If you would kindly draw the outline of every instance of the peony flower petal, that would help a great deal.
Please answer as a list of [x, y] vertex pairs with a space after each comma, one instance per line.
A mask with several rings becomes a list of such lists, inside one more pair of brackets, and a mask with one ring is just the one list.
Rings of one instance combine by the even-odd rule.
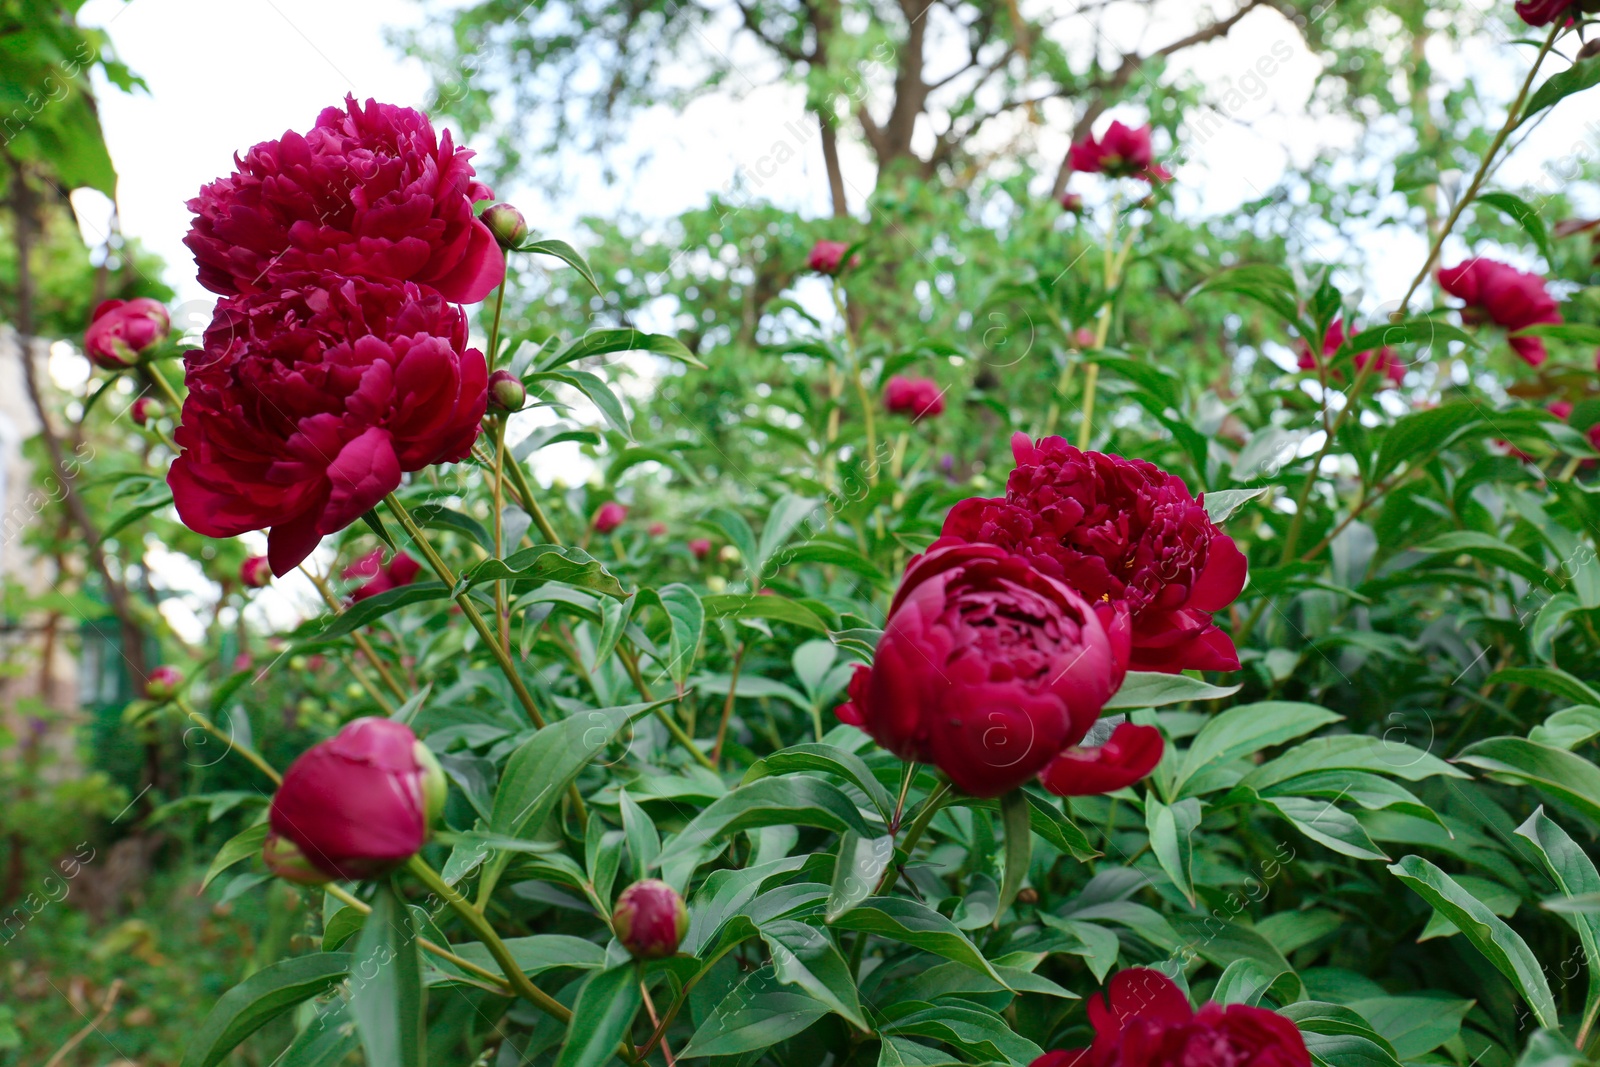
[[506, 269], [504, 253], [488, 227], [475, 218], [468, 232], [469, 239], [465, 253], [459, 263], [449, 272], [431, 283], [446, 299], [456, 303], [475, 303], [484, 299], [503, 281]]
[[1192, 587], [1187, 607], [1212, 612], [1223, 610], [1237, 598], [1245, 586], [1248, 575], [1248, 561], [1230, 536], [1218, 533], [1211, 536], [1206, 565]]
[[320, 526], [324, 533], [337, 532], [377, 505], [386, 494], [400, 486], [401, 472], [388, 430], [371, 427], [346, 445], [326, 470], [330, 485], [330, 496]]
[[1164, 745], [1158, 728], [1124, 722], [1118, 725], [1104, 745], [1096, 747], [1071, 747], [1060, 753], [1040, 774], [1040, 781], [1049, 792], [1062, 796], [1098, 795], [1123, 788], [1147, 776], [1160, 761]]

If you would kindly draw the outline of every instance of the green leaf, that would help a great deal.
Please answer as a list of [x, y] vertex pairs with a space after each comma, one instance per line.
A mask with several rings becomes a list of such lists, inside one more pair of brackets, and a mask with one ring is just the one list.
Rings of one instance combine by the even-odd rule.
[[887, 576], [880, 567], [857, 549], [829, 540], [814, 539], [782, 550], [771, 562], [771, 570], [795, 564], [808, 562], [840, 566], [876, 583], [887, 582]]
[[1591, 60], [1577, 62], [1568, 68], [1551, 76], [1543, 82], [1528, 101], [1519, 120], [1519, 127], [1539, 112], [1552, 106], [1566, 97], [1589, 89], [1600, 83], [1600, 64]]
[[426, 1007], [419, 947], [410, 909], [399, 899], [390, 883], [381, 883], [350, 958], [350, 1008], [368, 1063], [407, 1067], [421, 1067], [426, 1051]]
[[1163, 870], [1191, 904], [1196, 904], [1191, 874], [1192, 854], [1192, 834], [1201, 822], [1201, 802], [1192, 797], [1169, 807], [1153, 795], [1147, 795], [1145, 803], [1145, 814], [1151, 849]]
[[1463, 530], [1446, 533], [1415, 547], [1414, 551], [1425, 554], [1451, 556], [1464, 555], [1490, 566], [1500, 567], [1512, 572], [1537, 585], [1549, 587], [1556, 581], [1546, 568], [1518, 549], [1493, 536], [1476, 531]]
[[547, 255], [561, 260], [577, 271], [598, 294], [602, 292], [587, 261], [576, 249], [566, 242], [554, 239], [545, 239], [522, 245], [518, 250], [525, 253]]
[[238, 1044], [261, 1027], [304, 1001], [325, 994], [344, 978], [350, 966], [351, 956], [347, 953], [316, 953], [271, 964], [222, 995], [209, 1013], [185, 1051], [181, 1067], [211, 1067], [223, 1061]]
[[218, 852], [205, 875], [200, 888], [203, 892], [221, 872], [252, 856], [259, 855], [263, 847], [270, 828], [266, 822], [261, 822], [242, 831], [224, 844]]
[[1258, 488], [1213, 490], [1202, 494], [1201, 501], [1212, 523], [1219, 525], [1226, 522], [1241, 508], [1251, 500], [1262, 496], [1269, 492], [1269, 487], [1256, 487]]
[[[504, 943], [514, 962], [524, 974], [533, 975], [562, 968], [589, 970], [604, 968], [606, 959], [605, 947], [585, 939], [568, 935], [546, 934], [504, 939]], [[491, 970], [498, 970], [498, 966], [485, 945], [479, 942], [451, 944], [450, 950], [467, 960]]]
[[945, 1001], [935, 1006], [900, 1016], [883, 1029], [885, 1033], [904, 1034], [931, 1038], [954, 1046], [979, 1062], [988, 1063], [1002, 1062], [1019, 1065], [1030, 1064], [1043, 1054], [1043, 1050], [1031, 1041], [1017, 1034], [1003, 1017], [976, 1005]]
[[1188, 701], [1217, 699], [1229, 696], [1237, 692], [1241, 686], [1219, 687], [1181, 674], [1129, 671], [1121, 687], [1104, 706], [1105, 711], [1159, 707]]
[[1592, 705], [1580, 705], [1555, 712], [1542, 723], [1528, 732], [1529, 741], [1552, 747], [1573, 750], [1583, 743], [1600, 734], [1600, 708]]
[[1285, 1005], [1278, 1011], [1297, 1025], [1316, 1065], [1329, 1067], [1401, 1067], [1393, 1046], [1383, 1037], [1358, 1013], [1346, 1006], [1310, 1000]]
[[645, 351], [664, 356], [701, 369], [706, 368], [681, 341], [667, 335], [646, 333], [630, 328], [606, 328], [589, 331], [557, 351], [539, 367], [542, 371], [548, 371], [584, 359], [599, 355], [633, 351]]
[[848, 964], [830, 937], [821, 930], [795, 920], [778, 920], [760, 925], [760, 934], [771, 952], [775, 978], [782, 984], [796, 985], [864, 1032], [871, 1030], [863, 1015], [856, 985]]
[[1600, 344], [1600, 326], [1586, 323], [1539, 323], [1513, 332], [1512, 336], [1532, 336], [1571, 342], [1586, 345]]
[[273, 1067], [340, 1067], [359, 1047], [359, 1039], [349, 1018], [347, 1001], [337, 999], [320, 1008], [316, 1017], [298, 1034]]
[[1435, 344], [1454, 341], [1473, 347], [1478, 343], [1472, 335], [1449, 323], [1429, 318], [1417, 318], [1398, 323], [1388, 323], [1368, 328], [1346, 338], [1334, 355], [1335, 362], [1351, 358], [1357, 353], [1376, 350], [1386, 346], [1421, 344], [1431, 349]]
[[1413, 854], [1387, 868], [1436, 909], [1450, 919], [1470, 942], [1518, 989], [1543, 1026], [1557, 1027], [1558, 1014], [1550, 989], [1537, 959], [1524, 940], [1485, 905], [1434, 864]]
[[537, 584], [557, 582], [586, 589], [620, 600], [628, 597], [617, 579], [606, 570], [603, 564], [582, 550], [574, 547], [542, 544], [517, 551], [505, 559], [489, 559], [475, 565], [459, 576], [453, 595], [458, 595], [467, 589], [487, 582], [504, 580]]
[[569, 369], [561, 371], [541, 371], [528, 376], [526, 381], [529, 385], [547, 381], [559, 382], [577, 389], [593, 402], [608, 425], [619, 433], [631, 444], [634, 440], [627, 414], [620, 400], [605, 381], [597, 375], [587, 371]]
[[618, 1045], [629, 1033], [642, 1003], [642, 994], [638, 967], [630, 960], [612, 968], [594, 973], [584, 983], [573, 1006], [567, 1037], [556, 1060], [556, 1067], [601, 1067], [615, 1055]]
[[1532, 240], [1547, 263], [1553, 264], [1555, 260], [1547, 231], [1542, 220], [1535, 209], [1520, 198], [1510, 193], [1501, 191], [1479, 193], [1477, 200], [1493, 207], [1508, 215], [1521, 226]]
[[1495, 737], [1468, 746], [1456, 761], [1486, 771], [1499, 780], [1531, 785], [1572, 804], [1592, 820], [1600, 821], [1600, 767], [1575, 753], [1515, 737]]
[[744, 594], [718, 594], [702, 598], [708, 618], [759, 618], [786, 623], [819, 633], [827, 633], [826, 624], [811, 610], [798, 602], [775, 594], [748, 595]]
[[[1600, 895], [1600, 874], [1590, 856], [1559, 826], [1548, 817], [1541, 805], [1515, 832], [1531, 843], [1565, 899], [1575, 901], [1580, 898]], [[1569, 919], [1579, 936], [1587, 962], [1589, 985], [1584, 1016], [1592, 1017], [1595, 1006], [1600, 1003], [1600, 911], [1577, 912]]]
[[1184, 298], [1186, 302], [1203, 293], [1214, 292], [1228, 292], [1245, 296], [1261, 304], [1278, 315], [1284, 324], [1291, 325], [1304, 336], [1309, 336], [1314, 332], [1301, 316], [1296, 287], [1293, 276], [1284, 268], [1273, 265], [1251, 264], [1229, 269], [1211, 277], [1190, 291]]
[[835, 860], [835, 866], [825, 913], [825, 922], [832, 923], [872, 895], [894, 855], [894, 835], [866, 837], [853, 831], [846, 831], [841, 836]]
[[745, 774], [742, 784], [746, 784], [766, 776], [789, 774], [800, 771], [821, 771], [840, 776], [860, 788], [874, 805], [885, 822], [889, 821], [894, 805], [894, 800], [859, 756], [831, 745], [820, 743], [803, 743], [788, 747], [756, 761]]
[[1233, 707], [1210, 719], [1195, 736], [1184, 756], [1173, 786], [1173, 795], [1183, 795], [1184, 785], [1209, 769], [1220, 767], [1271, 746], [1284, 743], [1325, 725], [1342, 720], [1342, 716], [1316, 705], [1293, 702], [1268, 701]]
[[393, 552], [399, 552], [399, 546], [392, 534], [388, 529], [377, 509], [373, 508], [362, 514], [361, 518], [371, 531]]
[[1397, 1057], [1406, 1062], [1412, 1062], [1459, 1036], [1464, 1017], [1474, 1004], [1472, 1000], [1433, 996], [1392, 996], [1357, 1000], [1349, 1006], [1364, 1017], [1392, 1046]]
[[894, 940], [957, 962], [984, 973], [1004, 986], [1004, 979], [960, 929], [938, 912], [916, 901], [891, 897], [872, 897], [834, 921], [833, 925], [842, 929], [857, 930]]
[[412, 509], [413, 519], [422, 527], [461, 534], [470, 538], [492, 556], [495, 550], [492, 534], [477, 520], [463, 513], [441, 505], [425, 504]]
[[1275, 946], [1253, 927], [1223, 919], [1214, 914], [1207, 916], [1174, 915], [1169, 924], [1182, 940], [1181, 951], [1190, 952], [1220, 967], [1224, 968], [1239, 959], [1254, 959], [1268, 972], [1294, 975], [1293, 983], [1298, 995], [1299, 979], [1294, 969]]
[[1015, 899], [1029, 870], [1032, 853], [1031, 806], [1026, 792], [1019, 786], [1006, 794], [1000, 800], [1004, 838], [1003, 878], [995, 913], [996, 924]]
[[799, 526], [818, 509], [819, 501], [786, 493], [774, 503], [763, 526], [756, 552], [756, 558], [748, 565], [753, 576], [764, 578], [766, 574], [766, 564], [788, 541]]
[[1417, 459], [1444, 447], [1467, 430], [1483, 423], [1484, 413], [1478, 404], [1468, 401], [1452, 401], [1433, 408], [1414, 411], [1402, 416], [1384, 433], [1372, 474], [1374, 481], [1384, 478], [1403, 462]]
[[1209, 999], [1223, 1005], [1241, 1004], [1255, 1007], [1280, 979], [1288, 976], [1283, 972], [1275, 972], [1256, 959], [1240, 958], [1227, 965]]
[[618, 795], [626, 841], [633, 866], [634, 880], [641, 880], [648, 877], [660, 853], [661, 845], [659, 834], [653, 821], [624, 788]]
[[739, 553], [748, 574], [758, 559], [757, 540], [754, 532], [747, 521], [738, 513], [728, 508], [719, 506], [709, 509], [700, 523], [722, 533]]
[[1525, 685], [1584, 704], [1600, 706], [1600, 692], [1564, 670], [1553, 667], [1509, 668], [1497, 671], [1488, 678], [1489, 684], [1502, 684]]
[[645, 590], [640, 592], [640, 598], [652, 600], [660, 606], [669, 619], [668, 659], [662, 665], [675, 682], [681, 685], [687, 680], [696, 658], [704, 626], [706, 613], [702, 600], [693, 589], [681, 583], [673, 583], [656, 590]]
[[1275, 759], [1256, 767], [1241, 780], [1240, 785], [1259, 790], [1299, 775], [1326, 770], [1352, 770], [1369, 771], [1415, 782], [1435, 775], [1466, 779], [1466, 773], [1421, 749], [1399, 742], [1363, 734], [1352, 734], [1311, 739], [1296, 746]]
[[448, 598], [450, 592], [443, 582], [430, 580], [415, 583], [386, 591], [356, 602], [338, 615], [330, 619], [326, 627], [314, 635], [313, 640], [329, 640], [347, 635], [370, 624], [380, 618], [409, 605]]
[[[741, 830], [780, 825], [811, 826], [837, 832], [852, 830], [864, 837], [874, 837], [881, 833], [865, 820], [854, 802], [837, 787], [816, 777], [790, 776], [763, 778], [742, 786], [713, 802], [688, 823], [680, 833], [666, 844], [661, 856], [661, 867], [665, 872], [670, 864], [686, 862], [714, 843], [719, 853], [732, 835]], [[671, 876], [666, 879], [677, 884]]]
[[1329, 800], [1292, 796], [1263, 797], [1264, 803], [1278, 812], [1306, 835], [1335, 851], [1354, 858], [1386, 861], [1390, 858], [1379, 850], [1359, 823], [1348, 813], [1338, 808]]
[[804, 992], [778, 983], [771, 966], [764, 966], [748, 975], [732, 992], [720, 1001], [677, 1056], [682, 1059], [710, 1056], [730, 1056], [770, 1047], [799, 1033], [832, 1010], [830, 1006]]

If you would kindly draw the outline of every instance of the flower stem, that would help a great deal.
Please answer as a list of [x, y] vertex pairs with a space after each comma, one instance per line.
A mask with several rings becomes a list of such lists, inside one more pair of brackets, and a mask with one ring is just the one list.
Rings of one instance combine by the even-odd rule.
[[562, 542], [535, 497], [519, 462], [514, 459], [505, 465], [505, 469], [509, 471], [517, 493], [521, 499], [521, 505], [531, 516], [535, 525], [548, 544], [560, 545]]
[[[664, 707], [656, 707], [653, 712], [672, 737], [704, 768], [716, 772], [717, 765], [704, 753]], [[650, 704], [656, 702], [641, 674], [637, 657], [626, 645], [618, 644], [617, 653], [622, 660], [626, 670], [643, 700]]]
[[869, 484], [877, 485], [878, 467], [874, 413], [872, 403], [864, 384], [859, 352], [850, 322], [842, 288], [835, 280], [832, 286], [832, 296], [835, 307], [843, 322], [846, 346], [850, 361], [852, 379], [862, 407], [866, 440], [867, 472]]
[[[356, 645], [394, 695], [403, 701], [409, 698], [406, 692], [378, 656], [376, 651], [364, 635], [359, 632], [352, 632], [352, 637]], [[324, 579], [302, 563], [299, 568], [313, 584], [329, 607], [336, 615], [343, 612], [343, 608]], [[384, 700], [375, 696], [380, 705], [385, 705], [388, 713], [393, 714], [393, 709], [386, 706]]]
[[[500, 989], [508, 993], [514, 992], [511, 985], [504, 977], [473, 963], [425, 938], [417, 937], [417, 944], [424, 950], [437, 957], [448, 961], [460, 968], [493, 983]], [[321, 887], [328, 895], [363, 914], [370, 914], [371, 907], [334, 883], [329, 883]]]
[[[543, 728], [546, 722], [510, 657], [491, 630], [467, 592], [463, 591], [455, 599], [470, 623], [483, 641], [490, 649], [523, 708], [536, 727]], [[457, 579], [449, 567], [433, 548], [408, 511], [392, 492], [384, 496], [385, 503], [420, 550], [435, 573], [447, 586], [453, 588]]]
[[181, 418], [182, 403], [173, 387], [155, 363], [146, 363], [144, 367], [148, 376], [172, 407], [173, 416], [175, 423]]
[[488, 920], [451, 886], [419, 856], [414, 856], [407, 862], [407, 869], [434, 893], [450, 905], [481, 940], [503, 972], [511, 987], [517, 994], [563, 1022], [570, 1021], [571, 1011], [532, 984], [516, 963], [505, 944]]
[[173, 697], [175, 705], [191, 720], [208, 733], [229, 746], [230, 750], [235, 751], [259, 770], [273, 782], [275, 786], [281, 785], [282, 777], [265, 759], [250, 746], [225, 733], [207, 717], [196, 710], [182, 697]]
[[741, 641], [736, 650], [731, 669], [728, 689], [712, 753], [710, 757], [713, 769], [719, 765], [727, 730], [735, 702], [737, 685], [745, 651], [745, 644]]
[[[908, 858], [933, 818], [951, 796], [953, 788], [949, 781], [943, 781], [924, 802], [907, 830], [898, 850]], [[875, 895], [881, 894], [901, 872], [901, 865], [893, 861], [884, 873], [875, 891]]]

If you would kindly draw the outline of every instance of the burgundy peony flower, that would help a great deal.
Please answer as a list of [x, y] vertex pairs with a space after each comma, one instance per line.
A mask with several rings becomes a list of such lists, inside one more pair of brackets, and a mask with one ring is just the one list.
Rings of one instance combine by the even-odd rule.
[[1070, 146], [1068, 158], [1070, 168], [1075, 171], [1104, 174], [1110, 177], [1139, 177], [1151, 182], [1171, 180], [1172, 174], [1154, 161], [1150, 126], [1131, 128], [1118, 121], [1113, 121], [1103, 137], [1098, 140], [1091, 134]]
[[1003, 499], [973, 498], [958, 503], [948, 514], [935, 549], [961, 543], [991, 543], [1014, 552], [1091, 601], [1124, 604], [1132, 618], [1132, 669], [1174, 672], [1188, 669], [1235, 670], [1240, 666], [1231, 638], [1212, 623], [1212, 614], [1228, 606], [1241, 592], [1248, 572], [1245, 557], [1213, 523], [1181, 479], [1145, 461], [1079, 450], [1058, 437], [1042, 438], [1036, 445], [1020, 432], [1011, 439], [1016, 463]]
[[[1405, 365], [1390, 347], [1384, 346], [1375, 352], [1378, 363], [1374, 373], [1396, 386], [1402, 384], [1405, 376]], [[1347, 339], [1341, 318], [1335, 319], [1328, 327], [1322, 342], [1320, 360], [1330, 360]], [[1316, 370], [1320, 359], [1312, 351], [1310, 345], [1302, 339], [1298, 348], [1298, 369], [1309, 371]], [[1353, 361], [1358, 372], [1362, 371], [1374, 354], [1371, 350], [1355, 353]], [[1329, 373], [1334, 379], [1342, 378], [1341, 372], [1334, 370]]]
[[270, 526], [268, 558], [280, 577], [307, 557], [322, 537], [346, 527], [400, 484], [402, 473], [468, 456], [486, 408], [486, 364], [480, 351], [466, 348], [467, 325], [460, 309], [418, 285], [325, 275], [284, 279], [287, 289], [222, 300], [200, 350], [186, 357], [187, 398], [175, 441], [183, 450], [167, 477], [182, 521], [201, 534], [222, 538]]
[[709, 539], [699, 538], [688, 541], [687, 546], [693, 556], [698, 560], [704, 560], [710, 553], [713, 545]]
[[[1546, 291], [1544, 279], [1495, 260], [1476, 257], [1452, 268], [1438, 271], [1438, 282], [1446, 292], [1466, 302], [1461, 312], [1464, 323], [1475, 323], [1487, 320], [1513, 331], [1537, 324], [1562, 322], [1556, 302]], [[1536, 337], [1510, 337], [1509, 344], [1529, 366], [1540, 366], [1548, 356], [1543, 340]]]
[[[808, 266], [811, 270], [828, 275], [837, 275], [845, 265], [844, 258], [849, 248], [848, 243], [828, 240], [818, 240], [814, 245], [808, 257]], [[848, 266], [853, 267], [859, 266], [860, 262], [859, 254], [850, 258]]]
[[612, 916], [613, 928], [620, 943], [637, 959], [660, 959], [673, 956], [688, 930], [689, 916], [682, 897], [666, 882], [655, 879], [646, 879], [631, 884], [618, 898]]
[[235, 157], [236, 171], [207, 185], [187, 205], [196, 217], [184, 242], [196, 256], [201, 284], [220, 295], [246, 295], [276, 290], [276, 276], [288, 271], [331, 271], [378, 280], [425, 282], [450, 301], [469, 303], [483, 299], [504, 276], [504, 255], [489, 227], [473, 215], [473, 202], [493, 198], [489, 188], [475, 179], [469, 150], [455, 146], [448, 130], [439, 138], [426, 116], [415, 110], [369, 101], [361, 108], [350, 95], [344, 109], [325, 108], [308, 134], [286, 132], [281, 139], [257, 144], [243, 158]]
[[345, 580], [368, 579], [363, 584], [351, 592], [351, 601], [358, 601], [411, 584], [420, 572], [422, 565], [404, 552], [396, 553], [386, 567], [382, 563], [383, 549], [374, 550], [356, 561], [346, 568], [342, 575]]
[[1156, 768], [1163, 754], [1163, 743], [1159, 730], [1153, 727], [1123, 722], [1116, 725], [1105, 742], [1097, 746], [1074, 745], [1064, 750], [1040, 772], [1040, 781], [1048, 791], [1061, 796], [1097, 795], [1115, 791], [1143, 778]]
[[[349, 880], [378, 877], [400, 866], [425, 843], [430, 825], [442, 810], [447, 784], [437, 761], [404, 723], [370, 716], [349, 722], [333, 737], [309, 748], [289, 766], [268, 812], [271, 834], [282, 841], [269, 843], [264, 858], [283, 867], [308, 865], [330, 878]], [[299, 860], [286, 851], [284, 843], [297, 847]]]
[[273, 577], [269, 560], [264, 556], [250, 556], [241, 564], [239, 575], [241, 583], [245, 586], [251, 588], [261, 588], [269, 585]]
[[1270, 1010], [1241, 1004], [1224, 1006], [1211, 1001], [1195, 1012], [1178, 986], [1158, 970], [1131, 967], [1112, 976], [1105, 995], [1089, 999], [1086, 1010], [1095, 1035], [1091, 1048], [1053, 1051], [1035, 1059], [1030, 1067], [1311, 1067], [1311, 1058], [1300, 1032], [1290, 1020]]
[[[849, 684], [849, 702], [835, 710], [840, 720], [859, 727], [901, 758], [937, 765], [962, 790], [974, 796], [997, 796], [1027, 781], [1065, 750], [1081, 742], [1124, 677], [1128, 640], [1126, 615], [1108, 603], [1097, 611], [1075, 592], [996, 545], [960, 544], [933, 550], [913, 559], [895, 596], [871, 667], [857, 666]], [[1110, 770], [1115, 751], [1103, 763]]]
[[1516, 14], [1526, 23], [1532, 26], [1547, 26], [1570, 11], [1575, 11], [1578, 6], [1578, 0], [1519, 0], [1515, 5]]
[[593, 517], [593, 528], [597, 533], [606, 534], [618, 528], [626, 518], [627, 510], [622, 504], [614, 501], [608, 501], [599, 508]]
[[890, 413], [910, 416], [915, 421], [940, 415], [944, 410], [943, 392], [933, 379], [912, 378], [896, 375], [890, 378], [884, 389], [885, 406]]
[[166, 339], [170, 331], [170, 319], [166, 307], [156, 299], [141, 297], [126, 301], [117, 299], [103, 301], [94, 310], [84, 340], [85, 354], [95, 365], [108, 370], [116, 370], [136, 363], [140, 356]]

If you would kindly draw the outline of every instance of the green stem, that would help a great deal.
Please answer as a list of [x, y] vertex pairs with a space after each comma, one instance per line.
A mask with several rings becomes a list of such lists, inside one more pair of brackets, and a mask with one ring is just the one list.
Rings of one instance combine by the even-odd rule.
[[248, 745], [223, 732], [207, 717], [197, 711], [181, 697], [173, 697], [174, 704], [190, 719], [208, 733], [229, 746], [230, 750], [235, 751], [259, 770], [277, 786], [282, 784], [282, 777], [263, 757]]
[[175, 423], [181, 419], [182, 403], [172, 385], [166, 379], [155, 363], [146, 363], [145, 368], [147, 374], [172, 407], [172, 416]]
[[[505, 978], [457, 955], [429, 940], [419, 937], [416, 942], [424, 950], [496, 985], [499, 989], [509, 993], [513, 992], [511, 985]], [[322, 887], [327, 894], [363, 914], [370, 914], [371, 907], [333, 882]]]
[[875, 418], [872, 402], [865, 388], [859, 354], [841, 288], [836, 281], [831, 288], [835, 307], [843, 322], [847, 350], [850, 359], [852, 378], [862, 407], [866, 440], [866, 470], [869, 484], [875, 485], [878, 481]]
[[[949, 781], [943, 781], [923, 803], [899, 847], [898, 851], [908, 858], [934, 817], [952, 794], [953, 788]], [[892, 862], [882, 877], [875, 891], [875, 895], [881, 894], [899, 873], [900, 864]]]
[[[656, 707], [654, 713], [675, 740], [703, 767], [714, 772], [718, 769], [716, 763], [705, 755], [665, 708]], [[636, 655], [624, 645], [619, 644], [617, 650], [633, 683], [646, 703], [655, 703], [643, 678]]]
[[548, 544], [561, 545], [561, 540], [534, 496], [520, 463], [514, 459], [505, 466], [510, 473], [523, 507], [531, 516], [535, 525]]
[[[370, 663], [393, 694], [403, 702], [408, 698], [407, 693], [382, 661], [364, 635], [354, 631], [351, 635], [357, 648]], [[298, 568], [311, 581], [333, 613], [338, 616], [344, 610], [324, 579], [302, 563]], [[393, 715], [393, 709], [386, 701], [374, 694], [376, 700], [389, 714]], [[358, 681], [363, 680], [352, 667], [352, 673], [357, 675]]]
[[736, 650], [731, 669], [728, 689], [711, 757], [713, 767], [719, 765], [731, 714], [735, 704], [737, 684], [746, 646], [741, 641]]

